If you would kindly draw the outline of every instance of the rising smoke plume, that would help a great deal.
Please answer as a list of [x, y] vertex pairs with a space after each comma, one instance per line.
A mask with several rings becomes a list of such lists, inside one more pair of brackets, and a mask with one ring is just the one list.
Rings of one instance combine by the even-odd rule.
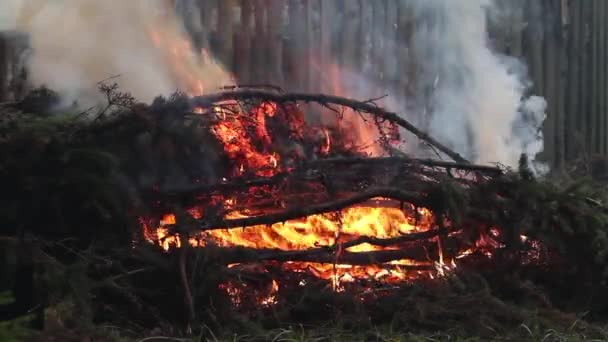
[[543, 148], [542, 133], [538, 130], [544, 119], [546, 102], [538, 96], [525, 97], [530, 85], [524, 65], [519, 61], [491, 50], [487, 28], [488, 16], [499, 10], [491, 0], [468, 0], [464, 1], [426, 0], [414, 2], [416, 15], [429, 19], [428, 25], [415, 33], [413, 45], [417, 60], [424, 64], [426, 82], [434, 87], [430, 101], [430, 133], [441, 138], [455, 149], [478, 163], [500, 162], [509, 166], [516, 166], [521, 153], [526, 153], [533, 159]]
[[97, 0], [1, 0], [0, 5], [0, 28], [5, 29], [16, 29], [30, 33], [33, 53], [29, 63], [30, 81], [36, 85], [45, 85], [61, 93], [67, 99], [77, 100], [81, 103], [99, 100], [96, 83], [116, 75], [121, 76], [112, 80], [120, 84], [122, 90], [130, 92], [141, 101], [150, 101], [159, 94], [167, 95], [178, 89], [197, 94], [204, 91], [214, 91], [220, 86], [230, 82], [230, 75], [210, 59], [202, 61], [197, 53], [191, 50], [189, 42], [174, 12], [166, 6], [167, 1], [154, 0], [101, 1]]
[[[526, 153], [532, 160], [543, 148], [543, 138], [540, 129], [545, 117], [546, 102], [542, 97], [527, 95], [531, 86], [525, 65], [519, 60], [501, 54], [491, 48], [488, 32], [488, 20], [502, 17], [510, 8], [491, 0], [410, 0], [403, 3], [412, 7], [417, 24], [412, 39], [408, 47], [417, 70], [415, 87], [417, 91], [408, 98], [400, 97], [400, 89], [387, 89], [390, 97], [383, 102], [384, 106], [405, 116], [409, 120], [426, 129], [432, 135], [470, 160], [479, 163], [500, 163], [513, 167], [517, 166], [521, 153]], [[352, 70], [342, 70], [340, 92], [363, 99], [376, 96], [387, 87], [381, 83], [362, 76]], [[410, 153], [433, 153], [416, 146], [410, 138], [404, 148]], [[400, 43], [384, 40], [383, 46]], [[544, 168], [539, 163], [535, 163], [539, 171]]]
[[[533, 158], [543, 149], [542, 135], [538, 129], [544, 120], [545, 100], [539, 97], [525, 97], [530, 86], [524, 65], [519, 61], [499, 54], [490, 48], [487, 26], [488, 18], [501, 10], [490, 0], [412, 0], [404, 2], [413, 8], [418, 24], [409, 48], [418, 68], [417, 86], [420, 90], [410, 98], [394, 96], [384, 101], [384, 105], [427, 129], [434, 136], [471, 160], [480, 163], [497, 162], [515, 167], [522, 152]], [[95, 83], [118, 73], [121, 87], [145, 102], [160, 94], [168, 94], [178, 88], [194, 93], [206, 90], [213, 91], [219, 86], [231, 83], [231, 76], [211, 60], [202, 64], [194, 54], [183, 54], [187, 40], [174, 13], [168, 11], [161, 21], [155, 19], [166, 1], [155, 0], [102, 1], [98, 0], [2, 0], [0, 4], [0, 29], [13, 28], [30, 32], [34, 51], [30, 64], [31, 80], [36, 84], [44, 84], [82, 102], [86, 98], [96, 95]], [[386, 90], [392, 95], [398, 92], [367, 79], [356, 71], [343, 69], [339, 76], [342, 80], [340, 94], [364, 99], [373, 97]], [[190, 31], [198, 31], [198, 9], [194, 0], [178, 0], [177, 6]], [[157, 47], [168, 42], [183, 42], [178, 46]], [[362, 138], [365, 134], [363, 127], [356, 127]], [[411, 138], [407, 146], [410, 153], [413, 145]], [[204, 90], [196, 83], [203, 79]], [[400, 44], [385, 40], [384, 45]]]

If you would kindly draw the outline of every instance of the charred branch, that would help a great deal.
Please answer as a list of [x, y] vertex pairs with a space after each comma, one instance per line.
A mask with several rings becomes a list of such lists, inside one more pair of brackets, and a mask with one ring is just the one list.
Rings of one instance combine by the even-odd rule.
[[190, 100], [193, 107], [199, 107], [208, 108], [217, 103], [222, 101], [233, 100], [254, 100], [256, 99], [275, 102], [280, 104], [290, 102], [314, 102], [326, 106], [337, 105], [350, 108], [356, 111], [370, 114], [387, 121], [398, 125], [409, 131], [420, 139], [426, 142], [439, 150], [457, 162], [465, 164], [471, 163], [456, 152], [444, 145], [403, 118], [396, 113], [387, 111], [371, 102], [362, 102], [347, 98], [336, 96], [320, 94], [290, 93], [284, 94], [255, 90], [238, 90], [195, 97]]
[[345, 208], [376, 197], [383, 197], [413, 204], [419, 207], [426, 207], [427, 202], [424, 196], [414, 193], [391, 188], [378, 188], [365, 191], [347, 198], [319, 204], [311, 205], [304, 207], [288, 209], [282, 212], [250, 217], [233, 219], [209, 221], [203, 219], [199, 221], [201, 225], [200, 230], [205, 231], [217, 229], [222, 229], [239, 228], [260, 225], [271, 225], [277, 223], [300, 218], [312, 215], [321, 214], [329, 212], [338, 211]]
[[498, 167], [486, 165], [477, 165], [469, 163], [443, 161], [439, 160], [428, 159], [410, 158], [401, 156], [399, 157], [367, 158], [360, 157], [346, 158], [331, 158], [318, 160], [308, 163], [308, 165], [335, 164], [349, 165], [354, 164], [386, 164], [390, 165], [401, 164], [426, 166], [433, 168], [439, 168], [459, 170], [481, 172], [490, 175], [499, 175], [503, 173], [502, 169]]
[[248, 178], [242, 178], [216, 184], [202, 185], [198, 185], [187, 188], [173, 189], [162, 189], [159, 191], [155, 191], [149, 195], [156, 193], [163, 198], [187, 198], [203, 194], [219, 193], [226, 194], [231, 192], [246, 191], [251, 188], [272, 185], [276, 185], [284, 181], [312, 181], [311, 177], [304, 176], [313, 173], [324, 173], [328, 171], [323, 168], [332, 167], [336, 165], [353, 167], [354, 166], [371, 167], [384, 166], [393, 169], [397, 167], [411, 167], [410, 171], [417, 171], [414, 166], [422, 166], [430, 168], [441, 168], [447, 170], [457, 170], [481, 173], [482, 175], [493, 176], [501, 175], [503, 171], [498, 167], [483, 165], [467, 164], [436, 160], [401, 157], [367, 158], [356, 157], [351, 158], [331, 158], [318, 160], [304, 163], [297, 169], [291, 172], [282, 172], [270, 177]]

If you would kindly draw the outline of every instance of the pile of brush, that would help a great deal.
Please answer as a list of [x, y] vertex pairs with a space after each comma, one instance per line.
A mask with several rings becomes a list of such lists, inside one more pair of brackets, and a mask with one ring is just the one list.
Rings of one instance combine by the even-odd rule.
[[[565, 184], [534, 178], [523, 155], [519, 171], [472, 164], [398, 116], [372, 103], [324, 95], [297, 94], [246, 89], [193, 98], [180, 94], [145, 105], [111, 87], [105, 87], [109, 105], [100, 112], [51, 113], [23, 103], [2, 106], [0, 119], [0, 208], [3, 218], [2, 241], [22, 241], [29, 245], [42, 269], [49, 306], [68, 299], [86, 307], [87, 319], [98, 321], [125, 319], [147, 327], [165, 323], [208, 321], [220, 326], [235, 312], [216, 303], [231, 303], [226, 283], [259, 284], [260, 276], [229, 265], [262, 264], [270, 267], [290, 261], [358, 265], [376, 265], [403, 259], [418, 261], [459, 259], [457, 270], [439, 279], [425, 278], [413, 284], [405, 282], [387, 295], [360, 291], [326, 292], [328, 282], [311, 276], [285, 276], [271, 310], [254, 311], [256, 297], [240, 306], [265, 321], [277, 319], [292, 321], [327, 304], [336, 306], [319, 317], [347, 312], [360, 304], [359, 295], [384, 302], [400, 298], [414, 299], [403, 292], [445, 288], [450, 283], [446, 298], [459, 298], [458, 280], [481, 274], [487, 283], [483, 286], [505, 299], [542, 293], [545, 305], [577, 310], [590, 309], [595, 315], [604, 315], [608, 256], [608, 217], [601, 189], [585, 180]], [[421, 207], [431, 212], [433, 220], [425, 230], [388, 238], [352, 236], [328, 245], [298, 250], [215, 245], [211, 238], [193, 249], [189, 242], [213, 231], [266, 226], [314, 215], [339, 212], [354, 206], [366, 205], [380, 197], [384, 205], [399, 208], [415, 217]], [[347, 109], [376, 126], [385, 156], [371, 158], [345, 134], [335, 129], [325, 133], [303, 122], [301, 113], [313, 102], [321, 113], [331, 113], [340, 119]], [[454, 161], [410, 158], [389, 146], [396, 125], [408, 131]], [[178, 235], [183, 247], [166, 250], [146, 236], [141, 221], [153, 228], [169, 212], [177, 219], [164, 225], [165, 237]], [[234, 128], [240, 129], [237, 143], [219, 134], [221, 125]], [[350, 252], [345, 249], [365, 243], [377, 247], [376, 251]], [[65, 281], [85, 287], [66, 297], [66, 287], [57, 285]], [[438, 275], [441, 271], [433, 264], [409, 266]], [[263, 157], [253, 163], [252, 154], [241, 153], [245, 145]], [[381, 321], [399, 312], [375, 311]], [[278, 149], [296, 141], [302, 148]], [[310, 301], [293, 302], [298, 292]], [[419, 301], [439, 300], [437, 292]], [[203, 209], [206, 215], [193, 215], [193, 208]], [[230, 215], [247, 210], [245, 218]], [[28, 98], [44, 104], [40, 95]], [[373, 311], [349, 311], [374, 316]], [[304, 292], [300, 284], [303, 279], [309, 284]], [[490, 303], [487, 290], [481, 298]], [[332, 149], [328, 149], [327, 137], [331, 137]], [[265, 130], [259, 129], [263, 117]], [[87, 293], [95, 293], [95, 302]]]

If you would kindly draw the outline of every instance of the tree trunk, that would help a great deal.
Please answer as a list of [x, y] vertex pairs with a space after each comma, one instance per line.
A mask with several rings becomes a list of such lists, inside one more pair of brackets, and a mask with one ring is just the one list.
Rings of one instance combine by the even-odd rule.
[[555, 163], [555, 147], [556, 127], [558, 92], [558, 81], [559, 73], [557, 47], [557, 40], [561, 32], [559, 10], [560, 2], [553, 0], [544, 0], [544, 29], [545, 33], [543, 42], [544, 62], [544, 82], [545, 88], [543, 93], [547, 102], [547, 117], [544, 124], [544, 153], [545, 159], [552, 167]]
[[591, 76], [591, 58], [590, 30], [592, 17], [591, 13], [593, 1], [580, 2], [582, 9], [580, 22], [581, 26], [579, 39], [581, 56], [581, 86], [579, 89], [581, 102], [579, 115], [581, 119], [582, 147], [582, 151], [586, 154], [593, 153], [593, 136], [591, 124], [591, 103], [592, 99]]
[[509, 41], [509, 45], [510, 55], [520, 58], [523, 57], [523, 49], [522, 44], [523, 38], [524, 16], [524, 0], [520, 0], [516, 1], [513, 1], [512, 14], [511, 20], [513, 24], [510, 30]]
[[386, 0], [373, 0], [373, 35], [372, 42], [373, 46], [372, 51], [373, 74], [371, 77], [372, 80], [379, 80], [379, 83], [384, 83], [384, 54], [386, 53], [385, 48], [384, 29], [386, 21]]
[[568, 11], [567, 0], [560, 0], [559, 15], [559, 28], [557, 44], [558, 44], [556, 54], [558, 58], [557, 62], [559, 71], [557, 80], [558, 84], [557, 106], [556, 131], [555, 147], [556, 155], [556, 167], [559, 171], [564, 167], [566, 155], [566, 144], [567, 114], [566, 105], [567, 85], [568, 57], [566, 50], [568, 33], [567, 29], [569, 20], [568, 19], [569, 14]]
[[0, 102], [8, 100], [8, 71], [9, 67], [8, 48], [8, 40], [6, 35], [0, 34]]
[[288, 7], [289, 29], [287, 43], [285, 47], [285, 66], [286, 88], [290, 91], [307, 91], [305, 74], [308, 72], [306, 68], [306, 48], [305, 31], [306, 19], [304, 15], [304, 8], [301, 0], [289, 0]]
[[266, 8], [264, 4], [264, 0], [248, 0], [252, 2], [255, 19], [255, 26], [254, 35], [252, 43], [253, 57], [253, 63], [252, 63], [254, 79], [251, 83], [269, 83], [268, 73], [267, 52], [265, 48], [264, 48], [266, 40], [266, 22], [265, 18], [266, 12]]
[[335, 15], [334, 10], [334, 1], [320, 0], [320, 44], [318, 52], [319, 56], [318, 61], [319, 73], [321, 76], [320, 88], [321, 92], [328, 93], [336, 89], [332, 89], [332, 78], [322, 77], [328, 73], [332, 64], [331, 57], [332, 23]]
[[399, 72], [400, 92], [399, 96], [411, 99], [415, 97], [416, 72], [415, 61], [412, 52], [414, 47], [412, 38], [414, 30], [414, 26], [415, 20], [412, 7], [408, 0], [399, 0], [398, 30], [397, 35], [399, 62]]
[[397, 0], [387, 0], [386, 9], [385, 39], [386, 43], [385, 47], [386, 51], [384, 60], [385, 74], [385, 79], [387, 90], [386, 94], [388, 94], [392, 97], [394, 96], [393, 92], [397, 89], [399, 84], [398, 65], [398, 57], [399, 59], [397, 41], [398, 17], [398, 5]]
[[229, 71], [234, 71], [234, 46], [233, 41], [234, 37], [233, 30], [233, 21], [235, 4], [235, 0], [220, 0], [218, 4], [218, 29], [219, 49], [218, 53], [222, 61]]
[[373, 58], [373, 41], [374, 37], [373, 32], [373, 1], [361, 0], [360, 2], [361, 14], [360, 18], [361, 36], [359, 41], [361, 50], [361, 69], [362, 74], [369, 77], [373, 74], [372, 68]]
[[538, 21], [542, 16], [542, 1], [528, 0], [526, 4], [525, 12], [528, 24], [524, 34], [524, 48], [530, 68], [532, 78], [534, 85], [534, 93], [538, 95], [542, 95], [544, 87], [543, 86], [543, 55], [542, 51], [543, 31], [542, 23]]
[[283, 10], [285, 4], [283, 0], [268, 0], [268, 16], [267, 20], [268, 28], [267, 40], [268, 52], [268, 62], [270, 70], [270, 83], [280, 86], [284, 86], [283, 63], [283, 36], [282, 32], [283, 22]]
[[314, 19], [314, 0], [304, 0], [304, 14], [306, 23], [305, 28], [305, 32], [306, 36], [305, 40], [307, 55], [307, 71], [306, 75], [307, 81], [307, 89], [309, 92], [313, 92], [318, 89], [318, 73], [314, 71], [316, 62], [314, 61], [317, 57], [317, 44], [314, 43], [318, 41], [316, 38], [316, 25]]
[[361, 65], [360, 58], [360, 53], [362, 48], [360, 39], [361, 37], [361, 31], [360, 33], [361, 23], [357, 18], [359, 18], [361, 14], [360, 8], [361, 4], [356, 1], [345, 1], [344, 3], [343, 14], [345, 19], [341, 34], [341, 47], [340, 51], [341, 57], [340, 59], [343, 64], [350, 69], [355, 70]]
[[201, 1], [199, 4], [201, 25], [201, 29], [198, 34], [196, 38], [198, 45], [198, 49], [206, 51], [203, 53], [209, 53], [210, 47], [210, 42], [209, 44], [212, 20], [212, 9], [213, 1]]
[[591, 59], [592, 61], [590, 71], [591, 75], [591, 98], [590, 109], [591, 119], [590, 124], [592, 132], [592, 142], [591, 146], [593, 153], [599, 153], [601, 149], [600, 146], [600, 138], [604, 132], [600, 124], [600, 119], [599, 115], [600, 109], [600, 90], [599, 81], [600, 77], [599, 70], [599, 30], [601, 18], [600, 13], [600, 0], [593, 0], [590, 5], [592, 8], [592, 16], [591, 20], [592, 38], [591, 42], [592, 48]]
[[602, 146], [601, 153], [604, 155], [608, 154], [608, 73], [608, 69], [605, 62], [608, 60], [608, 45], [606, 41], [608, 38], [607, 32], [608, 26], [605, 19], [608, 14], [608, 4], [604, 1], [599, 1], [600, 5], [599, 14], [600, 17], [599, 24], [600, 35], [599, 40], [600, 44], [599, 53], [599, 68], [598, 72], [600, 76], [600, 80], [599, 84], [600, 90], [598, 94], [600, 102], [599, 114], [601, 118], [601, 125], [603, 132], [601, 136], [602, 142]]
[[580, 54], [578, 41], [580, 38], [580, 24], [581, 2], [570, 0], [569, 5], [568, 45], [568, 77], [567, 81], [568, 87], [567, 103], [566, 132], [567, 154], [566, 159], [569, 160], [573, 159], [577, 153], [576, 137], [578, 136], [578, 130], [580, 123], [577, 119], [580, 109], [580, 99], [579, 95], [580, 81], [580, 61], [579, 54]]
[[235, 60], [236, 58], [235, 67], [235, 73], [240, 84], [247, 84], [254, 83], [251, 73], [252, 73], [251, 66], [252, 56], [251, 45], [252, 37], [251, 33], [253, 28], [253, 21], [254, 17], [253, 6], [250, 0], [241, 0], [241, 17], [239, 29], [236, 33]]

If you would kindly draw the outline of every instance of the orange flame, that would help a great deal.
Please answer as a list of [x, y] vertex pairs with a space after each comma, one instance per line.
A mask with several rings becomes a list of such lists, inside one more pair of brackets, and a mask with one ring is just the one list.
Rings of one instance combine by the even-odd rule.
[[[279, 171], [280, 158], [279, 154], [270, 152], [273, 148], [273, 140], [266, 127], [266, 119], [272, 117], [276, 114], [277, 108], [275, 103], [264, 102], [252, 109], [251, 113], [255, 120], [251, 121], [246, 116], [233, 119], [227, 119], [227, 112], [231, 112], [226, 107], [216, 106], [212, 110], [223, 119], [212, 127], [216, 136], [224, 147], [224, 150], [230, 159], [238, 164], [238, 171], [233, 172], [235, 176], [242, 175], [246, 170], [250, 170], [257, 176], [271, 176]], [[255, 133], [252, 137], [250, 133], [250, 126], [253, 126]], [[254, 144], [254, 140], [261, 143], [261, 147]]]
[[[364, 236], [378, 238], [393, 238], [405, 234], [430, 230], [434, 223], [432, 213], [425, 209], [418, 209], [418, 215], [408, 214], [404, 211], [396, 208], [380, 207], [351, 207], [342, 211], [339, 215], [335, 213], [315, 215], [266, 226], [254, 226], [243, 229], [220, 229], [205, 232], [189, 239], [191, 246], [203, 247], [210, 243], [223, 247], [232, 247], [236, 246], [260, 249], [303, 250], [325, 246], [329, 248]], [[292, 271], [308, 271], [319, 278], [331, 280], [337, 290], [339, 282], [347, 282], [362, 278], [383, 279], [389, 281], [403, 281], [421, 272], [405, 270], [402, 266], [415, 265], [433, 265], [433, 261], [423, 262], [408, 260], [398, 260], [387, 263], [392, 266], [388, 268], [378, 265], [360, 266], [306, 262], [288, 262], [284, 264], [284, 269]], [[159, 244], [165, 250], [182, 247], [178, 235], [170, 235], [166, 226], [176, 224], [176, 219], [172, 213], [162, 217], [160, 228], [147, 230], [146, 238], [151, 242]], [[364, 252], [394, 249], [394, 247], [382, 247], [365, 243], [344, 249], [348, 252]], [[225, 219], [248, 217], [244, 213], [230, 213]], [[443, 255], [438, 265], [444, 266]]]
[[[426, 209], [413, 208], [399, 209], [395, 206], [377, 207], [369, 205], [346, 208], [338, 213], [319, 214], [281, 223], [248, 227], [244, 229], [220, 229], [207, 231], [188, 237], [188, 243], [195, 247], [204, 247], [212, 244], [222, 247], [240, 247], [289, 251], [299, 251], [323, 247], [335, 251], [336, 263], [302, 262], [286, 262], [282, 264], [283, 269], [296, 272], [308, 272], [319, 278], [329, 280], [336, 291], [343, 290], [342, 284], [359, 279], [372, 279], [393, 282], [402, 281], [419, 276], [441, 276], [455, 267], [455, 260], [443, 254], [442, 239], [436, 238], [439, 260], [397, 260], [378, 265], [347, 265], [339, 263], [341, 253], [357, 253], [390, 250], [396, 246], [381, 246], [365, 243], [342, 249], [342, 245], [361, 237], [380, 239], [394, 238], [411, 233], [428, 231], [434, 227], [435, 221], [432, 213]], [[298, 108], [266, 101], [243, 109], [240, 104], [227, 102], [216, 104], [209, 113], [219, 120], [211, 128], [232, 165], [231, 173], [224, 178], [247, 175], [267, 177], [289, 170], [287, 157], [277, 152], [282, 142], [273, 134], [272, 123], [286, 115], [296, 113]], [[178, 84], [191, 95], [203, 94], [207, 86], [202, 80], [199, 62], [210, 63], [211, 59], [207, 51], [203, 50], [201, 60], [195, 58], [190, 43], [153, 27], [150, 31], [150, 37], [156, 46], [164, 51]], [[366, 121], [361, 115], [352, 111], [338, 121], [336, 129], [343, 131], [352, 142], [333, 141], [328, 128], [322, 129], [322, 141], [315, 149], [323, 155], [331, 154], [332, 145], [351, 144], [373, 156], [382, 154], [381, 138], [389, 138], [393, 135], [383, 132], [378, 123]], [[182, 243], [178, 234], [170, 234], [168, 227], [178, 223], [173, 213], [163, 216], [158, 226], [154, 227], [142, 221], [145, 239], [167, 250], [180, 247]], [[331, 92], [337, 95], [350, 96], [341, 81], [341, 71], [336, 64], [328, 66]], [[302, 130], [303, 122], [302, 116], [289, 115], [290, 138], [303, 136]], [[259, 304], [267, 306], [276, 303], [279, 283], [273, 280], [269, 294], [260, 299]], [[249, 213], [242, 211], [232, 211], [224, 219], [249, 218]], [[494, 239], [479, 240], [477, 248], [493, 247]], [[204, 218], [205, 214], [201, 209], [191, 209], [190, 214], [197, 219]], [[236, 198], [226, 198], [222, 200], [225, 207], [235, 208]], [[238, 299], [240, 293], [238, 288], [226, 286], [229, 295]], [[412, 270], [409, 266], [435, 267], [436, 272]], [[203, 114], [204, 108], [195, 108], [193, 112]]]

